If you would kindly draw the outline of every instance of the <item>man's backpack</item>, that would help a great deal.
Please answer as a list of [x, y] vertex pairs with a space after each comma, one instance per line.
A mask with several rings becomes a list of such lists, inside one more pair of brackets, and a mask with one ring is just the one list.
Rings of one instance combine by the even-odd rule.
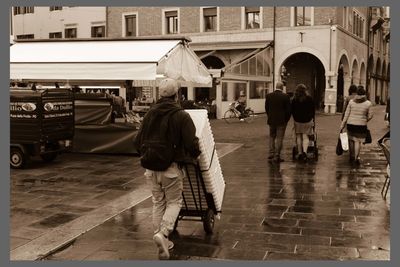
[[183, 109], [177, 108], [169, 111], [167, 113], [159, 114], [159, 116], [151, 116], [146, 124], [146, 126], [143, 130], [142, 136], [142, 140], [140, 149], [141, 159], [140, 157], [141, 166], [147, 169], [155, 171], [165, 171], [172, 163], [174, 159], [176, 144], [173, 143], [172, 139], [169, 135], [168, 126], [169, 128], [169, 121], [173, 114]]

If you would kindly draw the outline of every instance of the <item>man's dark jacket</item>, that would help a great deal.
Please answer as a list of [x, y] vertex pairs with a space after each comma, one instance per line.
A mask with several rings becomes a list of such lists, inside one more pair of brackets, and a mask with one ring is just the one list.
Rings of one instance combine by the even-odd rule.
[[272, 126], [277, 126], [286, 124], [289, 120], [291, 115], [291, 110], [290, 97], [286, 94], [279, 90], [275, 90], [274, 92], [267, 94], [265, 102], [265, 110], [267, 114], [268, 118], [267, 123]]
[[[195, 135], [196, 129], [194, 124], [189, 114], [182, 109], [176, 112], [170, 117], [168, 131], [172, 141], [176, 146], [174, 158], [174, 162], [181, 163], [188, 162], [192, 162], [194, 158], [197, 158], [200, 154], [198, 139]], [[139, 129], [134, 141], [134, 146], [140, 154], [140, 149], [145, 137], [143, 135], [142, 126], [155, 118], [164, 115], [169, 111], [175, 109], [180, 108], [179, 104], [172, 99], [168, 98], [160, 98], [157, 102], [146, 114]]]

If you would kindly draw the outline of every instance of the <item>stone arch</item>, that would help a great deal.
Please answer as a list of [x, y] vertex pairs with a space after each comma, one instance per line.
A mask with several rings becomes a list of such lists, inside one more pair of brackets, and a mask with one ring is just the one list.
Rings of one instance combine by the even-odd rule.
[[351, 76], [351, 84], [359, 84], [360, 80], [359, 71], [359, 67], [358, 62], [356, 57], [353, 57], [353, 59], [352, 64], [350, 78]]
[[373, 76], [374, 71], [375, 67], [375, 64], [373, 55], [371, 54], [368, 59], [367, 66], [367, 77], [368, 77], [366, 82], [367, 86], [366, 85], [367, 97], [371, 100], [373, 100], [375, 96], [375, 84]]
[[386, 64], [385, 59], [382, 63], [382, 70], [380, 74], [378, 74], [382, 76], [382, 78], [386, 79], [387, 75], [386, 68]]
[[386, 68], [386, 64], [385, 59], [382, 64], [382, 68], [381, 77], [382, 78], [381, 83], [381, 101], [382, 103], [386, 103], [387, 98], [388, 94], [388, 87], [387, 78], [386, 74], [387, 74]]
[[312, 54], [304, 52], [300, 52], [291, 55], [283, 61], [279, 68], [280, 77], [286, 88], [286, 92], [290, 95], [294, 94], [296, 86], [300, 83], [305, 84], [308, 89], [308, 91], [313, 98], [315, 103], [316, 108], [321, 109], [323, 108], [325, 85], [326, 85], [325, 70], [323, 64], [319, 59], [319, 58]]
[[284, 62], [291, 56], [297, 53], [308, 53], [315, 56], [322, 64], [324, 68], [324, 70], [329, 70], [329, 65], [328, 61], [321, 52], [315, 49], [307, 47], [296, 47], [286, 51], [286, 52], [281, 55], [275, 63], [279, 71], [275, 71], [275, 81], [279, 81], [281, 73], [281, 68]]
[[373, 55], [370, 55], [369, 60], [368, 58], [368, 63], [367, 67], [368, 65], [367, 71], [370, 73], [368, 74], [372, 74], [375, 67], [374, 59]]
[[388, 63], [387, 72], [386, 76], [387, 78], [389, 82], [390, 80], [390, 63]]
[[373, 100], [374, 100], [376, 104], [379, 104], [381, 100], [382, 92], [382, 81], [380, 76], [381, 74], [382, 69], [381, 64], [381, 60], [378, 56], [377, 62], [376, 60], [376, 65], [374, 73], [374, 88], [375, 88], [374, 92], [374, 96], [375, 96]]
[[201, 60], [205, 66], [209, 69], [220, 69], [224, 67], [226, 65], [222, 59], [216, 55], [211, 55], [206, 57]]
[[374, 73], [376, 75], [381, 75], [381, 60], [382, 59], [378, 58], [376, 63], [376, 67]]
[[344, 72], [345, 70], [348, 75], [350, 72], [350, 58], [346, 50], [344, 49], [342, 49], [339, 54], [339, 55], [336, 67], [334, 70], [339, 70], [340, 66], [340, 64], [343, 64], [343, 61], [347, 62], [347, 65], [343, 66], [344, 68]]
[[336, 109], [338, 112], [342, 112], [344, 100], [345, 97], [348, 93], [348, 89], [351, 83], [350, 75], [351, 75], [349, 58], [346, 51], [342, 50], [341, 56], [338, 61], [337, 70], [337, 82], [336, 86], [337, 90], [336, 105]]
[[366, 85], [366, 69], [364, 61], [361, 62], [361, 63], [359, 75], [360, 79], [360, 85], [364, 86], [365, 89]]

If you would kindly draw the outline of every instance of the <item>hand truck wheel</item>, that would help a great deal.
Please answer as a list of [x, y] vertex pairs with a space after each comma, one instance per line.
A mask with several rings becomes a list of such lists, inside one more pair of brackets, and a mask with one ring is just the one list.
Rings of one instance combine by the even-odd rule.
[[214, 213], [212, 209], [208, 208], [206, 212], [206, 214], [204, 218], [203, 219], [203, 223], [204, 231], [208, 234], [209, 234], [213, 233], [214, 221], [215, 223]]
[[298, 153], [297, 148], [296, 146], [293, 146], [292, 151], [292, 159], [295, 160]]
[[178, 218], [177, 218], [174, 224], [173, 232], [174, 230], [175, 232], [178, 226]]
[[317, 147], [315, 147], [314, 150], [314, 157], [315, 161], [318, 161], [319, 152]]

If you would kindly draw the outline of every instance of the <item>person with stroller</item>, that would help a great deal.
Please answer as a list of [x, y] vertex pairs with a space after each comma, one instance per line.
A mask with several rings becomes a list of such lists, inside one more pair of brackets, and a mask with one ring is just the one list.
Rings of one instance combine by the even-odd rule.
[[297, 153], [298, 151], [297, 159], [300, 160], [307, 161], [307, 151], [309, 144], [309, 137], [312, 133], [313, 121], [315, 114], [315, 108], [313, 98], [307, 94], [307, 87], [303, 84], [298, 84], [296, 88], [294, 96], [292, 100], [291, 106], [291, 110], [294, 121], [294, 127], [296, 139]]
[[360, 158], [359, 156], [361, 148], [361, 144], [364, 143], [367, 135], [367, 123], [372, 119], [373, 115], [371, 108], [372, 104], [366, 97], [366, 92], [363, 86], [358, 86], [357, 92], [357, 96], [352, 100], [350, 100], [345, 112], [345, 114], [340, 127], [340, 132], [342, 132], [347, 125], [347, 132], [349, 140], [349, 159], [351, 163], [355, 162], [358, 166], [360, 163]]

